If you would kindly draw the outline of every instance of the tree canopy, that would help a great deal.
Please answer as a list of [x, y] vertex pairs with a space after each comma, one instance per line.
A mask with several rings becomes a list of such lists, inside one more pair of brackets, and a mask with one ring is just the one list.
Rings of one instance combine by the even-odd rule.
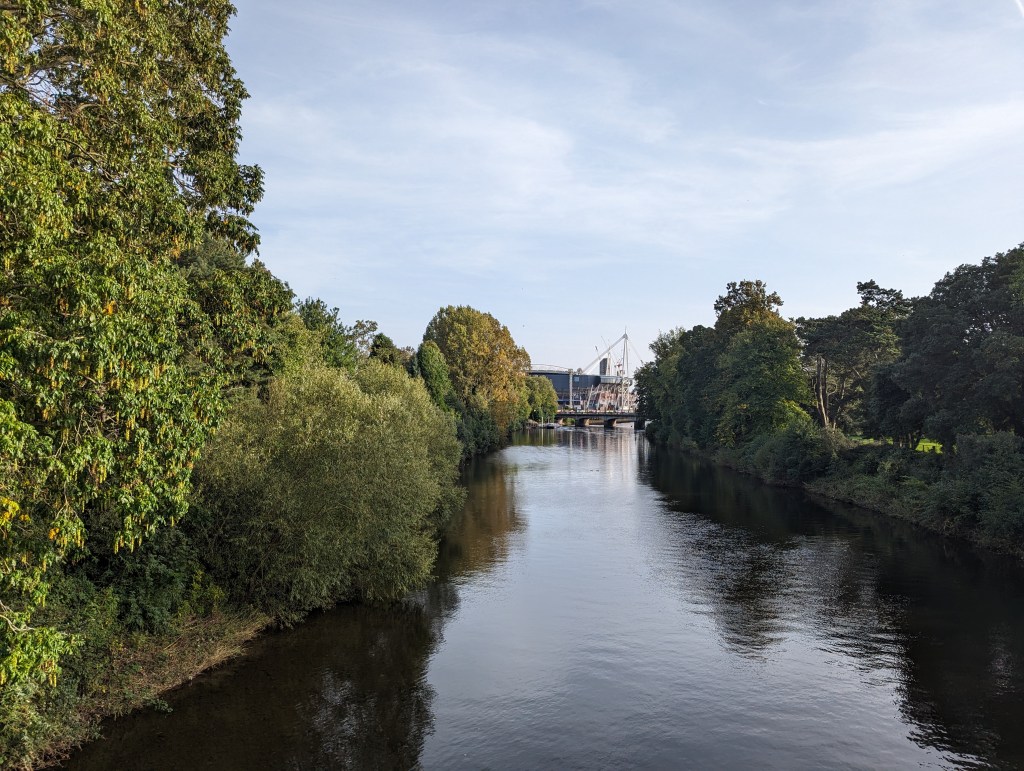
[[217, 363], [226, 349], [188, 332], [198, 324], [214, 328], [231, 353], [253, 347], [250, 339], [226, 342], [239, 331], [207, 314], [176, 262], [208, 233], [244, 255], [258, 243], [255, 231], [246, 218], [262, 194], [260, 169], [237, 163], [240, 105], [246, 94], [222, 45], [234, 7], [221, 0], [88, 2], [77, 0], [0, 7], [0, 411], [5, 429], [0, 435], [0, 453], [5, 465], [0, 486], [0, 683], [53, 677], [70, 641], [55, 629], [30, 625], [32, 614], [46, 599], [48, 569], [85, 543], [91, 529], [105, 532], [113, 548], [130, 548], [185, 511], [192, 467], [220, 411], [219, 393], [229, 378]]
[[509, 330], [491, 315], [466, 306], [448, 306], [440, 309], [429, 323], [424, 335], [424, 342], [434, 342], [448, 366], [451, 382], [456, 396], [467, 408], [488, 415], [502, 436], [510, 430], [523, 413], [524, 387], [531, 360], [527, 352], [516, 344]]

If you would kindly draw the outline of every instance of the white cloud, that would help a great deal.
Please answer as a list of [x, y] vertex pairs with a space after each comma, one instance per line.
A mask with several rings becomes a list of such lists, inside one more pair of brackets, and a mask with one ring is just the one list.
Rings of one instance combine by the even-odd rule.
[[[588, 271], [634, 270], [644, 301], [624, 304], [664, 329], [693, 322], [674, 315], [679, 307], [710, 307], [714, 295], [695, 295], [753, 268], [802, 277], [789, 291], [800, 298], [822, 270], [832, 285], [847, 278], [850, 254], [878, 254], [886, 243], [915, 257], [914, 274], [940, 276], [952, 260], [981, 259], [991, 240], [1008, 239], [1024, 219], [1011, 169], [1023, 168], [1024, 93], [1016, 74], [1024, 70], [1024, 46], [995, 6], [966, 8], [954, 0], [876, 0], [866, 3], [800, 2], [727, 6], [709, 2], [593, 2], [521, 6], [513, 3], [435, 5], [350, 3], [343, 11], [303, 2], [288, 5], [254, 0], [242, 4], [231, 42], [236, 65], [254, 95], [244, 115], [245, 156], [267, 170], [267, 195], [255, 218], [264, 233], [264, 257], [281, 276], [343, 308], [380, 303], [359, 312], [408, 337], [429, 318], [412, 315], [447, 302], [505, 303], [502, 287], [533, 287]], [[591, 317], [590, 328], [605, 321], [584, 294], [561, 295], [557, 311]], [[528, 326], [543, 327], [556, 313], [554, 302], [513, 305]], [[788, 269], [816, 244], [835, 258]], [[546, 344], [580, 347], [582, 340], [550, 335]], [[956, 197], [959, 215], [934, 222]], [[540, 360], [557, 361], [568, 356], [539, 349]], [[843, 299], [813, 287], [822, 303]]]

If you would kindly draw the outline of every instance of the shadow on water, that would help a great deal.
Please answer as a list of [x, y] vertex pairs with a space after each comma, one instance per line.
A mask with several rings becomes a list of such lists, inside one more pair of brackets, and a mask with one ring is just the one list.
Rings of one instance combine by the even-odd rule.
[[463, 512], [453, 520], [443, 541], [437, 567], [438, 580], [392, 608], [345, 606], [314, 615], [296, 628], [272, 634], [256, 642], [245, 657], [206, 675], [166, 696], [171, 713], [150, 709], [104, 723], [102, 739], [83, 748], [61, 767], [69, 769], [208, 769], [249, 771], [258, 768], [416, 768], [425, 739], [433, 729], [432, 702], [435, 696], [425, 677], [428, 661], [441, 641], [445, 622], [458, 610], [458, 582], [488, 570], [507, 556], [510, 539], [525, 526], [515, 512], [514, 478], [492, 463], [476, 462], [465, 472], [472, 493]]
[[[1024, 571], [1014, 562], [989, 556], [871, 512], [812, 499], [800, 491], [769, 488], [754, 479], [658, 448], [626, 432], [594, 430], [531, 431], [506, 452], [467, 467], [468, 502], [442, 539], [434, 583], [390, 609], [347, 606], [314, 616], [300, 627], [259, 640], [250, 655], [170, 695], [171, 715], [150, 710], [104, 725], [105, 739], [83, 749], [65, 767], [79, 769], [413, 768], [421, 764], [448, 767], [522, 748], [523, 767], [563, 758], [565, 766], [592, 767], [611, 753], [637, 767], [657, 768], [686, 750], [696, 765], [762, 760], [770, 764], [880, 766], [876, 742], [898, 750], [908, 742], [948, 754], [891, 755], [940, 765], [1018, 767], [1024, 764]], [[826, 695], [861, 724], [835, 727], [813, 709], [823, 683], [840, 683]], [[732, 743], [707, 737], [719, 729]]]
[[896, 677], [899, 708], [915, 742], [957, 754], [966, 765], [1017, 767], [1024, 761], [1024, 669], [1024, 579], [1019, 563], [956, 543], [902, 522], [855, 507], [813, 498], [799, 491], [770, 488], [741, 474], [643, 443], [639, 445], [639, 477], [662, 495], [664, 549], [673, 554], [671, 577], [708, 607], [724, 644], [740, 654], [757, 660], [768, 656], [796, 633], [811, 636], [820, 650], [848, 655], [867, 673], [891, 670]]
[[169, 695], [171, 715], [149, 710], [106, 724], [105, 739], [87, 746], [65, 766], [76, 769], [218, 769], [364, 767], [411, 767], [416, 763], [426, 734], [431, 730], [431, 690], [423, 685], [424, 666], [437, 640], [428, 607], [416, 602], [385, 611], [359, 607], [346, 607], [315, 616], [296, 629], [272, 635], [259, 642], [252, 655]]

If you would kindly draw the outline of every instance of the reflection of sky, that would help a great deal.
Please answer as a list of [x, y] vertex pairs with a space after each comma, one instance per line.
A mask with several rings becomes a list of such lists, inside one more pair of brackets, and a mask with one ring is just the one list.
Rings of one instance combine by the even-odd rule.
[[906, 597], [881, 585], [888, 579], [880, 556], [864, 546], [858, 529], [791, 496], [750, 484], [706, 492], [705, 500], [724, 499], [722, 512], [700, 510], [701, 492], [683, 501], [648, 486], [639, 466], [648, 449], [631, 431], [573, 430], [507, 450], [491, 461], [514, 475], [517, 512], [524, 525], [507, 553], [482, 582], [459, 582], [460, 607], [444, 628], [444, 643], [431, 659], [427, 680], [436, 692], [434, 734], [426, 741], [424, 765], [479, 767], [498, 757], [511, 766], [616, 764], [655, 767], [685, 759], [708, 765], [798, 767], [829, 766], [880, 767], [971, 762], [945, 750], [964, 747], [945, 736], [940, 716], [929, 714], [920, 687], [909, 683], [905, 625]]
[[885, 768], [970, 766], [972, 753], [1007, 768], [1024, 762], [1022, 660], [1024, 656], [1024, 584], [1019, 567], [977, 555], [890, 520], [851, 508], [821, 508], [794, 491], [776, 491], [747, 478], [654, 450], [628, 429], [535, 433], [470, 470], [466, 513], [444, 544], [438, 580], [397, 607], [344, 606], [258, 642], [258, 652], [167, 696], [175, 709], [169, 716], [148, 710], [106, 726], [109, 738], [76, 754], [69, 768], [219, 769], [372, 767], [479, 768]]

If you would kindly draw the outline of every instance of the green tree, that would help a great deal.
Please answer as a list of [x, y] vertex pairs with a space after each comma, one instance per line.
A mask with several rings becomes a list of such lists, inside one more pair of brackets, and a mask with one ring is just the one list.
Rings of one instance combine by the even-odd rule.
[[308, 329], [319, 336], [323, 360], [330, 366], [353, 371], [360, 360], [369, 356], [371, 345], [377, 330], [377, 323], [372, 321], [359, 320], [350, 326], [343, 323], [339, 318], [339, 308], [329, 308], [323, 300], [310, 297], [296, 304], [296, 311]]
[[185, 251], [177, 261], [186, 278], [189, 295], [201, 311], [189, 314], [183, 336], [195, 347], [204, 346], [214, 354], [210, 366], [223, 371], [231, 389], [265, 383], [272, 374], [281, 369], [288, 344], [288, 335], [282, 326], [290, 316], [293, 296], [289, 286], [276, 277], [258, 259], [249, 263], [243, 253], [232, 243], [206, 235], [197, 247]]
[[437, 344], [432, 341], [424, 341], [420, 346], [416, 354], [418, 372], [423, 381], [435, 404], [448, 412], [456, 407], [456, 399], [454, 389], [451, 382], [447, 363]]
[[815, 410], [820, 423], [826, 428], [836, 426], [846, 431], [861, 431], [863, 422], [863, 400], [877, 369], [896, 360], [899, 354], [898, 324], [909, 314], [912, 304], [897, 290], [882, 289], [873, 281], [856, 284], [861, 304], [838, 315], [821, 318], [800, 318], [796, 320], [798, 335], [803, 343], [803, 356], [812, 372], [811, 383]]
[[530, 365], [529, 355], [515, 343], [509, 330], [491, 315], [466, 306], [448, 306], [438, 311], [428, 325], [424, 337], [424, 342], [435, 342], [448, 365], [451, 381], [456, 394], [466, 409], [493, 423], [499, 435], [503, 436], [514, 427], [521, 410], [525, 382]]
[[1017, 283], [1024, 265], [1024, 244], [1007, 252], [983, 259], [980, 265], [962, 265], [935, 284], [932, 293], [916, 302], [913, 312], [902, 325], [902, 357], [890, 367], [887, 375], [906, 399], [903, 405], [890, 404], [890, 410], [923, 415], [924, 433], [952, 447], [957, 435], [1008, 431], [1024, 436], [1024, 303]]
[[217, 365], [223, 350], [188, 335], [201, 311], [176, 260], [207, 232], [245, 253], [257, 245], [256, 233], [245, 218], [261, 195], [261, 172], [236, 162], [240, 105], [246, 94], [222, 45], [234, 7], [220, 0], [184, 0], [177, 3], [61, 0], [47, 3], [22, 3], [0, 7], [0, 421], [0, 671], [0, 722], [12, 732], [35, 683], [56, 677], [59, 656], [71, 642], [57, 629], [32, 626], [32, 613], [45, 601], [48, 573], [85, 542], [90, 529], [107, 532], [113, 548], [130, 547], [185, 512], [192, 466], [220, 411], [220, 391], [229, 379]]
[[777, 308], [783, 304], [781, 297], [775, 292], [769, 293], [766, 284], [759, 280], [753, 281], [746, 280], [738, 282], [728, 282], [726, 294], [718, 297], [714, 304], [717, 320], [714, 328], [720, 333], [729, 336], [752, 324], [778, 317]]
[[374, 337], [370, 347], [369, 357], [391, 366], [403, 366], [407, 357], [407, 353], [398, 348], [390, 337], [382, 333], [378, 333]]
[[634, 374], [640, 416], [647, 420], [655, 421], [656, 425], [653, 430], [661, 434], [663, 439], [668, 440], [673, 432], [672, 423], [672, 409], [682, 386], [678, 377], [678, 363], [685, 350], [684, 341], [688, 331], [678, 328], [666, 333], [661, 333], [649, 346], [655, 356], [654, 360], [638, 368]]
[[551, 422], [558, 410], [558, 397], [551, 380], [542, 376], [531, 376], [526, 379], [527, 403], [529, 410], [528, 417], [533, 420], [541, 422]]
[[800, 404], [808, 400], [809, 394], [799, 358], [800, 348], [793, 325], [779, 318], [768, 317], [737, 332], [717, 362], [718, 373], [716, 402], [720, 411], [717, 433], [718, 440], [724, 444], [731, 445], [757, 434], [772, 434], [785, 428], [793, 419], [806, 416]]
[[191, 523], [199, 548], [218, 579], [241, 601], [250, 602], [288, 622], [313, 608], [326, 607], [346, 598], [384, 601], [398, 598], [428, 578], [436, 550], [435, 534], [461, 499], [456, 483], [460, 451], [452, 418], [436, 408], [421, 381], [411, 379], [400, 369], [369, 360], [353, 375], [315, 363], [271, 381], [266, 401], [253, 395], [235, 405], [208, 446], [198, 470], [204, 496]]

